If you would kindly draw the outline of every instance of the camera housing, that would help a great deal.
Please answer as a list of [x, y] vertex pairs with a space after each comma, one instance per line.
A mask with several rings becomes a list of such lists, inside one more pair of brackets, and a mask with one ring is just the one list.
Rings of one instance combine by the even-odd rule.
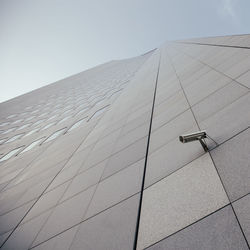
[[192, 142], [192, 141], [201, 140], [207, 138], [207, 136], [206, 131], [200, 131], [196, 132], [184, 135], [179, 136], [179, 140], [183, 143]]
[[203, 140], [208, 137], [207, 136], [205, 129], [204, 131], [200, 131], [184, 135], [179, 136], [179, 138], [180, 142], [184, 143], [193, 142], [191, 141], [196, 141], [198, 140], [201, 144], [205, 152], [209, 151], [208, 150], [208, 148], [206, 144]]

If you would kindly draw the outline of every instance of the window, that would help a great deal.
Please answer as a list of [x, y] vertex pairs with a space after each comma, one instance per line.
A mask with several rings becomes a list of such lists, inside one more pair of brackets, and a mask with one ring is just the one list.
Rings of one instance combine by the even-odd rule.
[[84, 113], [88, 110], [89, 110], [89, 107], [86, 107], [82, 109], [75, 115], [78, 115]]
[[54, 107], [54, 108], [58, 108], [62, 106], [62, 104], [60, 103], [55, 106]]
[[49, 113], [46, 112], [42, 114], [37, 117], [42, 117], [47, 115]]
[[58, 124], [62, 123], [70, 118], [70, 116], [66, 116], [68, 117], [65, 117], [56, 124]]
[[64, 107], [64, 110], [68, 109], [71, 109], [72, 111], [72, 105], [70, 104]]
[[65, 111], [61, 114], [64, 115], [65, 115], [73, 111], [73, 109], [70, 109]]
[[61, 112], [61, 109], [56, 108], [58, 109], [53, 109], [52, 113], [57, 113]]
[[111, 95], [107, 98], [110, 98], [118, 93], [124, 89], [120, 89], [110, 94]]
[[8, 122], [3, 122], [5, 123], [0, 124], [0, 127], [4, 126], [8, 124]]
[[96, 96], [94, 95], [88, 98], [88, 102], [91, 102], [100, 96]]
[[36, 110], [32, 111], [31, 114], [33, 114], [39, 111], [37, 108]]
[[34, 126], [38, 125], [44, 121], [45, 120], [40, 120], [36, 121], [34, 124], [33, 122], [33, 126]]
[[62, 134], [64, 132], [65, 128], [62, 129], [55, 132], [46, 139], [43, 143], [48, 142], [56, 138]]
[[12, 137], [5, 142], [6, 143], [8, 143], [16, 140], [20, 138], [25, 134], [23, 133], [21, 134], [19, 134]]
[[67, 132], [69, 132], [74, 129], [78, 127], [85, 121], [87, 117], [84, 118], [78, 121], [72, 126], [69, 128]]
[[47, 121], [54, 119], [54, 118], [58, 116], [56, 115], [54, 115], [50, 117]]
[[16, 127], [15, 127], [8, 129], [1, 134], [6, 134], [15, 130], [16, 130]]
[[88, 121], [93, 118], [98, 116], [104, 112], [109, 105], [106, 106], [96, 111], [88, 120]]
[[20, 154], [21, 154], [32, 149], [33, 148], [37, 145], [43, 140], [44, 140], [45, 137], [44, 137], [42, 138], [41, 138], [31, 143], [30, 145], [20, 152]]
[[28, 121], [33, 119], [34, 118], [36, 117], [34, 116], [33, 116], [26, 118], [25, 121]]
[[12, 114], [14, 115], [9, 115], [7, 118], [7, 119], [12, 118], [16, 116], [16, 114]]
[[8, 138], [2, 138], [4, 139], [0, 139], [0, 144], [1, 144]]
[[12, 150], [1, 158], [0, 161], [1, 162], [5, 160], [7, 160], [12, 157], [12, 156], [17, 154], [24, 146], [17, 148]]
[[128, 80], [122, 83], [120, 83], [119, 87], [120, 85], [120, 87], [128, 83], [130, 80]]
[[25, 137], [34, 133], [38, 131], [38, 129], [33, 129], [35, 130], [32, 130], [25, 134], [24, 137]]
[[29, 124], [26, 124], [18, 128], [17, 131], [25, 128], [31, 125], [31, 123], [27, 123]]
[[11, 124], [15, 124], [18, 123], [22, 121], [22, 119], [20, 119], [15, 121]]
[[52, 108], [48, 106], [45, 106], [43, 109], [43, 111], [48, 111], [48, 109]]
[[102, 98], [98, 100], [92, 105], [95, 105], [99, 103], [99, 104], [105, 101], [106, 99], [107, 98]]
[[41, 131], [46, 129], [54, 125], [56, 123], [52, 123], [48, 124], [44, 127], [41, 129]]

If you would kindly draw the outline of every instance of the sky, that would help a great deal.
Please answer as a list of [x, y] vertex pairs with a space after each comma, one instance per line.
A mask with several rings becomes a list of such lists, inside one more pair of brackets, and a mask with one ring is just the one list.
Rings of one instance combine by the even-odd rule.
[[216, 36], [221, 35], [244, 34], [250, 33], [250, 0], [245, 0], [0, 0], [0, 103], [22, 94], [93, 67], [111, 60], [127, 58], [139, 55], [157, 47], [168, 40], [186, 39], [196, 37]]

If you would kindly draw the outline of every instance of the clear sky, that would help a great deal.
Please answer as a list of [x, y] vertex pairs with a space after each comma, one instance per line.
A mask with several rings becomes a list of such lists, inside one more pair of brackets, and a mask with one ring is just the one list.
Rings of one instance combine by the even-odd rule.
[[0, 102], [69, 76], [110, 60], [137, 56], [160, 45], [167, 40], [183, 39], [197, 37], [250, 33], [250, 0], [0, 0]]

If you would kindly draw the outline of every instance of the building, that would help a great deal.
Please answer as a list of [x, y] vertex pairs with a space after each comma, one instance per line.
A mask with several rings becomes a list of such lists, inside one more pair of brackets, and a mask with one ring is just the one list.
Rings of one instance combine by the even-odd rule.
[[[99, 250], [160, 249], [179, 250], [228, 249], [232, 250], [249, 249], [250, 239], [250, 95], [250, 35], [215, 37], [172, 42], [168, 42], [159, 48], [135, 58], [110, 62], [0, 104], [0, 170], [0, 240], [2, 249], [74, 249]], [[210, 152], [205, 152], [198, 141], [184, 144], [179, 141], [180, 135], [205, 129], [210, 138], [205, 139]]]

